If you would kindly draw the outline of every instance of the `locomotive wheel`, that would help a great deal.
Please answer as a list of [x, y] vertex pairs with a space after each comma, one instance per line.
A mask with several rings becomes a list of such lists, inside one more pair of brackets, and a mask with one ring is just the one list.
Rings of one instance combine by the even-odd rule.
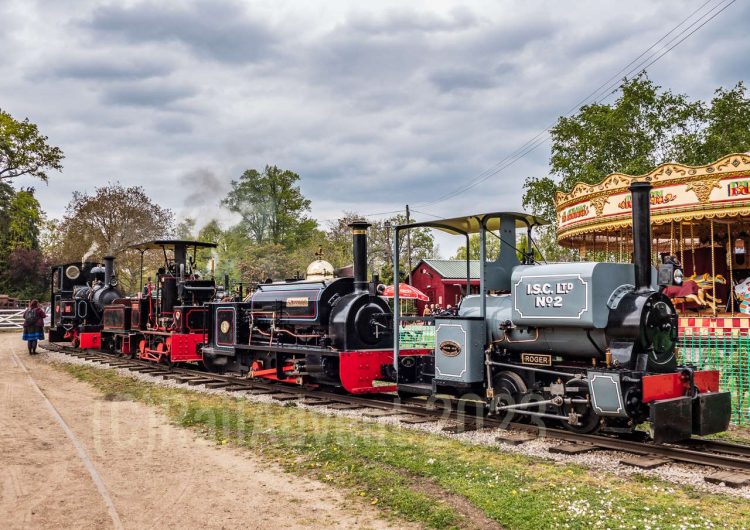
[[[510, 371], [502, 371], [495, 375], [493, 382], [493, 388], [495, 396], [493, 399], [493, 408], [520, 403], [523, 395], [528, 391], [526, 384], [518, 374]], [[509, 411], [499, 411], [509, 421], [518, 420], [522, 416]]]
[[566, 429], [580, 434], [586, 434], [596, 432], [600, 426], [600, 418], [595, 414], [591, 405], [588, 390], [588, 383], [574, 379], [567, 382], [565, 386], [576, 387], [586, 390], [577, 394], [577, 398], [586, 397], [589, 401], [587, 404], [577, 404], [565, 405], [561, 408], [565, 414], [568, 414], [573, 411], [579, 415], [579, 421], [580, 425], [573, 425], [566, 421], [561, 422]]
[[226, 366], [225, 364], [218, 364], [213, 356], [209, 356], [204, 353], [202, 362], [205, 368], [208, 372], [217, 373], [221, 374], [225, 372]]

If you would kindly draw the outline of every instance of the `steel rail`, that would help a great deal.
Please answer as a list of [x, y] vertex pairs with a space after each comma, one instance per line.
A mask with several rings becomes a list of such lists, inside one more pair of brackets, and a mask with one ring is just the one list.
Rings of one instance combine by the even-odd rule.
[[[626, 452], [632, 454], [662, 457], [675, 462], [744, 471], [750, 471], [750, 446], [718, 440], [695, 438], [676, 444], [663, 444], [618, 438], [605, 435], [576, 433], [571, 431], [519, 423], [512, 423], [483, 415], [480, 401], [458, 400], [449, 396], [425, 399], [418, 398], [402, 402], [393, 394], [358, 395], [344, 394], [316, 388], [261, 381], [228, 374], [220, 374], [194, 369], [163, 365], [149, 361], [124, 357], [100, 351], [84, 351], [45, 342], [42, 348], [109, 365], [115, 368], [137, 369], [148, 368], [154, 371], [148, 374], [165, 377], [182, 375], [187, 378], [204, 379], [227, 383], [236, 391], [249, 390], [267, 390], [271, 393], [297, 395], [301, 398], [330, 401], [383, 410], [393, 410], [400, 414], [450, 421], [467, 430], [489, 428], [522, 431], [542, 438], [589, 445], [596, 448]], [[473, 414], [467, 413], [467, 409], [475, 409]]]

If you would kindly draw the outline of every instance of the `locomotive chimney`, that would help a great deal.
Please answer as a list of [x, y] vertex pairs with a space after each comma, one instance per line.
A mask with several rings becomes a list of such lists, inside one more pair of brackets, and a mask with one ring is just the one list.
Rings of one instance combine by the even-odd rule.
[[368, 286], [367, 277], [367, 229], [371, 224], [363, 220], [352, 221], [348, 226], [352, 229], [353, 251], [353, 267], [354, 285], [355, 291], [366, 291]]
[[651, 290], [651, 233], [650, 210], [650, 191], [652, 187], [649, 182], [633, 182], [630, 187], [632, 208], [633, 259], [635, 267], [635, 283], [636, 291]]
[[105, 270], [105, 274], [104, 285], [110, 285], [114, 274], [114, 262], [115, 258], [112, 256], [107, 256], [103, 258]]

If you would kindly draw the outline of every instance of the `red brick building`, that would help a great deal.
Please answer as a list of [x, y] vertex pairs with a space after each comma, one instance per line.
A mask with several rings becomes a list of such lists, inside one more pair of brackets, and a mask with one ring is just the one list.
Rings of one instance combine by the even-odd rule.
[[[412, 285], [424, 293], [430, 298], [430, 302], [445, 308], [449, 305], [456, 306], [466, 293], [466, 262], [462, 260], [423, 259], [419, 261], [412, 271], [411, 275]], [[475, 294], [479, 292], [479, 261], [470, 261], [470, 294]], [[424, 308], [424, 302], [417, 302], [417, 311], [422, 312]]]

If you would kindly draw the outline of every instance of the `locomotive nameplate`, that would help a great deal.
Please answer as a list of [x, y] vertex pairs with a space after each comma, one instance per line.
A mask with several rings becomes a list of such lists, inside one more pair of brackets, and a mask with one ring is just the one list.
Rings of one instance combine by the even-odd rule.
[[229, 321], [225, 320], [221, 322], [220, 328], [222, 333], [225, 334], [230, 330], [231, 325]]
[[286, 303], [287, 307], [307, 307], [309, 302], [309, 297], [291, 297], [286, 299]]
[[539, 354], [521, 353], [521, 364], [540, 366], [552, 366], [552, 355], [546, 354]]
[[589, 283], [578, 274], [560, 274], [558, 275], [523, 275], [515, 282], [513, 293], [515, 311], [521, 318], [542, 319], [579, 319], [589, 308]]
[[455, 341], [451, 340], [445, 340], [439, 343], [439, 347], [440, 351], [447, 357], [454, 357], [458, 356], [461, 352], [461, 348], [460, 344]]

